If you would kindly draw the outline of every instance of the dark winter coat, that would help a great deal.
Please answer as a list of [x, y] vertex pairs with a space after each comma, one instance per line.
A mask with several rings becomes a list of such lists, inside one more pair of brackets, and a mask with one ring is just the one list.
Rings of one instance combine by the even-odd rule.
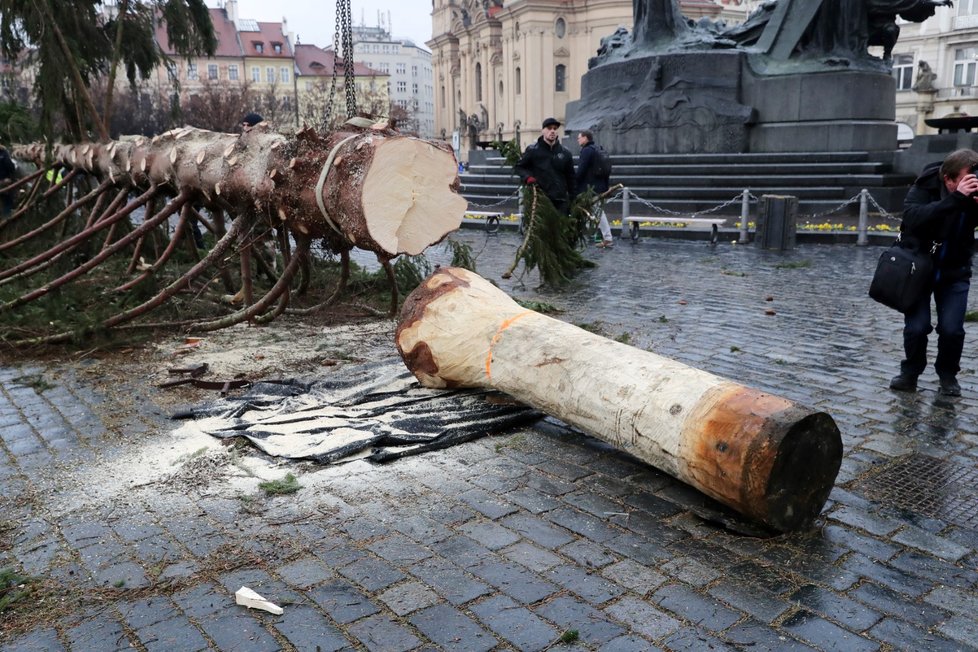
[[596, 193], [600, 194], [607, 191], [609, 187], [609, 179], [606, 177], [600, 177], [595, 174], [595, 167], [597, 163], [597, 149], [593, 142], [589, 142], [581, 148], [577, 170], [575, 179], [578, 192], [584, 193], [589, 187], [593, 188]]
[[536, 143], [529, 145], [514, 168], [524, 184], [531, 176], [550, 200], [555, 203], [567, 203], [575, 194], [575, 176], [572, 154], [557, 141], [552, 147], [540, 136]]
[[0, 180], [10, 179], [14, 177], [16, 172], [16, 167], [11, 158], [8, 151], [4, 148], [0, 147]]
[[975, 238], [975, 229], [978, 225], [978, 202], [958, 192], [948, 192], [940, 173], [941, 163], [933, 163], [926, 166], [909, 191], [905, 200], [901, 232], [919, 242], [921, 246], [930, 247], [934, 241], [941, 243], [934, 255], [935, 266], [939, 271], [939, 278], [943, 281], [951, 281], [963, 278], [970, 278]]

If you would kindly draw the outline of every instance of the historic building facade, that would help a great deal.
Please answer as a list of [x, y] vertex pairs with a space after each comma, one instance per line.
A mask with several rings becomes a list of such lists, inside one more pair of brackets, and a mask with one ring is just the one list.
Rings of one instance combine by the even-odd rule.
[[[551, 116], [563, 121], [566, 104], [580, 96], [581, 77], [588, 69], [588, 60], [596, 54], [600, 41], [622, 27], [632, 30], [632, 3], [619, 0], [588, 0], [579, 4], [552, 0], [433, 0], [431, 41], [435, 100], [434, 137], [458, 141], [459, 159], [466, 160], [468, 151], [496, 139], [509, 140], [517, 137], [522, 148], [538, 137], [543, 118]], [[691, 0], [680, 5], [688, 18], [723, 17], [724, 7], [709, 0]], [[741, 17], [744, 12], [734, 1], [730, 15]]]

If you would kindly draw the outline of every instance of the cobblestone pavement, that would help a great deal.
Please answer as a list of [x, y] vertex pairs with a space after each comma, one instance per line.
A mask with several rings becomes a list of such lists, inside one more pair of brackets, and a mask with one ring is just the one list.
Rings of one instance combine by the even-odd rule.
[[[0, 369], [0, 565], [37, 578], [49, 591], [34, 595], [32, 627], [10, 616], [0, 620], [0, 650], [18, 650], [495, 650], [978, 650], [978, 434], [978, 324], [967, 334], [959, 400], [940, 398], [931, 368], [914, 396], [886, 389], [901, 356], [900, 316], [868, 300], [866, 290], [880, 247], [804, 245], [783, 254], [740, 245], [646, 239], [588, 253], [600, 263], [564, 291], [537, 290], [537, 275], [500, 281], [517, 245], [516, 235], [459, 234], [475, 247], [480, 272], [518, 295], [564, 308], [561, 318], [694, 366], [830, 412], [842, 429], [846, 458], [820, 522], [810, 531], [766, 538], [739, 535], [696, 515], [710, 500], [665, 475], [554, 422], [381, 466], [359, 462], [317, 470], [294, 464], [304, 488], [294, 495], [269, 498], [234, 494], [216, 478], [211, 482], [128, 483], [122, 492], [98, 494], [114, 478], [93, 472], [88, 502], [67, 481], [106, 467], [124, 478], [136, 452], [148, 457], [167, 442], [172, 425], [153, 403], [159, 391], [133, 384], [104, 391], [75, 368], [34, 363]], [[281, 616], [234, 606], [233, 591], [245, 584], [284, 608]]]

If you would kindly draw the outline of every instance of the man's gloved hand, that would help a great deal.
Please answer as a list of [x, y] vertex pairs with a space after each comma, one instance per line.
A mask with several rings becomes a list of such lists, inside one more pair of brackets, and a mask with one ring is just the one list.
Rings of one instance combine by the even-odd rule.
[[526, 184], [528, 185], [532, 185], [537, 183], [537, 180], [532, 176], [528, 176], [526, 180]]

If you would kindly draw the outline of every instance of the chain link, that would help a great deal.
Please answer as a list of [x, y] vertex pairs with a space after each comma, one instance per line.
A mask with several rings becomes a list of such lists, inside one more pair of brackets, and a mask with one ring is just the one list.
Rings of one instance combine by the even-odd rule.
[[874, 198], [871, 193], [867, 193], [869, 198], [870, 203], [874, 206], [883, 218], [895, 221], [901, 221], [901, 219], [891, 214], [882, 207]]
[[334, 39], [334, 57], [332, 74], [329, 93], [323, 118], [322, 129], [324, 133], [331, 130], [333, 115], [333, 109], [340, 58], [344, 63], [344, 85], [346, 108], [346, 119], [352, 118], [356, 113], [356, 98], [353, 54], [351, 12], [350, 0], [337, 0], [336, 7], [336, 19]]
[[519, 195], [520, 191], [520, 188], [517, 188], [517, 190], [509, 196], [502, 199], [494, 203], [490, 204], [480, 204], [470, 201], [468, 203], [469, 208], [492, 208], [506, 203]]

